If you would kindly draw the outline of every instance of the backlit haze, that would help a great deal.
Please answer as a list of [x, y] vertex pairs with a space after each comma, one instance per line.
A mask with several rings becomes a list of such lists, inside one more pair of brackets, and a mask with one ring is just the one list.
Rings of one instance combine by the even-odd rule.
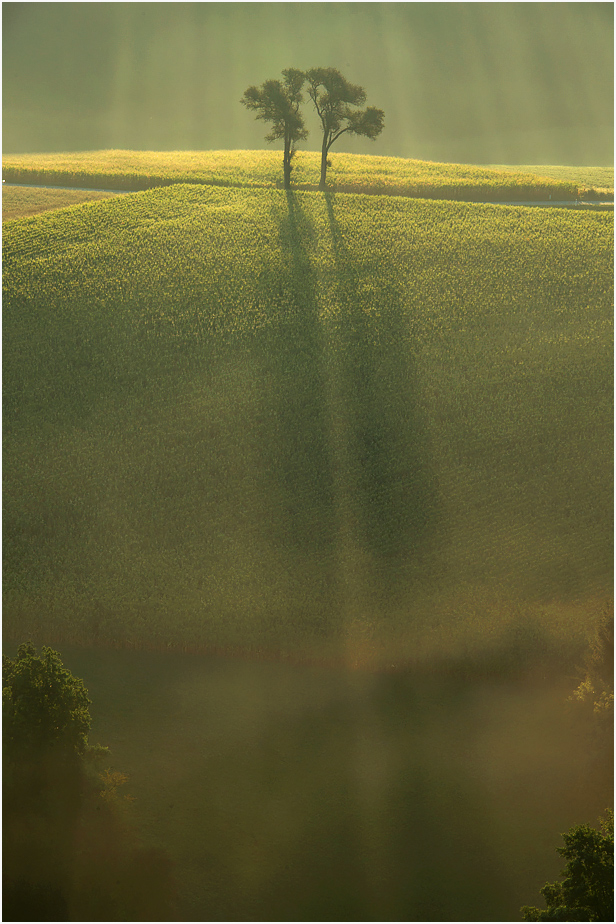
[[[613, 4], [601, 3], [3, 3], [3, 152], [22, 153], [102, 149], [181, 150], [266, 148], [265, 128], [238, 103], [246, 87], [279, 76], [284, 67], [335, 66], [350, 80], [367, 88], [367, 103], [385, 110], [386, 128], [376, 142], [342, 136], [335, 150], [443, 161], [476, 163], [609, 165], [613, 164]], [[306, 106], [311, 133], [303, 148], [316, 151], [320, 146], [318, 127]]]

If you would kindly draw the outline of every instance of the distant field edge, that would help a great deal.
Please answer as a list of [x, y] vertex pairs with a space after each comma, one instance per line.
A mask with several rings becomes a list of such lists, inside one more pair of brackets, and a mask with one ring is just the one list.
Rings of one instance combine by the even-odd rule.
[[215, 177], [204, 179], [187, 176], [175, 177], [148, 176], [140, 175], [133, 176], [122, 173], [83, 173], [54, 170], [35, 170], [27, 168], [17, 168], [7, 167], [2, 170], [3, 183], [24, 186], [37, 186], [79, 189], [92, 189], [122, 192], [135, 192], [181, 184], [186, 184], [231, 187], [253, 186], [258, 189], [273, 185], [268, 183], [246, 183]]
[[[444, 193], [425, 192], [421, 195], [412, 195], [407, 192], [386, 191], [379, 189], [358, 191], [354, 187], [336, 185], [328, 186], [328, 192], [355, 195], [387, 196], [439, 201], [455, 201], [468, 204], [517, 205], [518, 206], [564, 208], [590, 211], [611, 212], [614, 207], [613, 196], [608, 199], [589, 196], [580, 196], [576, 198], [559, 200], [549, 199], [520, 199], [487, 197], [484, 190], [481, 195], [448, 195]], [[123, 189], [107, 187], [55, 185], [48, 183], [24, 183], [12, 182], [6, 183], [3, 179], [3, 189], [8, 191], [28, 190], [46, 192], [57, 192], [111, 195], [115, 194], [120, 195], [146, 191], [157, 188], [189, 184], [194, 186], [257, 189], [272, 188], [271, 184], [246, 184], [208, 180], [198, 181], [194, 180], [166, 181], [159, 184]], [[309, 192], [319, 192], [318, 187], [307, 184], [299, 184], [292, 187], [290, 191]], [[4, 202], [3, 205], [3, 221], [22, 216], [17, 214], [4, 217]], [[35, 209], [23, 215], [34, 214], [48, 209]], [[281, 185], [272, 187], [282, 189]]]
[[[586, 201], [602, 202], [613, 200], [613, 168], [546, 166], [521, 167], [509, 166], [497, 167], [468, 164], [442, 163], [406, 158], [338, 152], [332, 157], [327, 176], [328, 189], [334, 192], [471, 202], [563, 202]], [[102, 150], [76, 152], [4, 155], [3, 160], [3, 177], [6, 183], [133, 192], [185, 183], [234, 188], [283, 188], [280, 152], [275, 150], [161, 151]], [[298, 151], [293, 161], [292, 189], [304, 191], [318, 191], [320, 172], [320, 151]]]
[[[537, 185], [530, 177], [528, 182], [518, 182], [496, 187], [483, 182], [449, 182], [439, 178], [438, 182], [420, 181], [400, 185], [381, 181], [371, 185], [368, 178], [366, 183], [344, 182], [334, 179], [327, 187], [332, 192], [471, 202], [571, 202], [605, 202], [613, 199], [613, 193], [578, 188], [575, 184], [555, 181]], [[56, 187], [61, 188], [107, 190], [117, 192], [134, 192], [183, 184], [214, 186], [233, 188], [283, 188], [282, 182], [256, 178], [251, 180], [220, 176], [199, 177], [189, 174], [177, 174], [172, 176], [119, 172], [78, 171], [48, 168], [40, 169], [5, 165], [2, 172], [3, 181], [8, 184]], [[298, 191], [319, 191], [316, 183], [296, 182], [291, 188]]]
[[86, 650], [147, 652], [161, 654], [178, 654], [233, 661], [258, 662], [289, 664], [297, 667], [333, 670], [349, 670], [380, 675], [412, 672], [416, 676], [466, 676], [470, 674], [503, 680], [521, 679], [538, 673], [538, 666], [543, 677], [560, 675], [564, 669], [575, 669], [584, 655], [587, 642], [583, 630], [573, 639], [551, 638], [539, 655], [531, 642], [522, 645], [513, 664], [505, 637], [499, 644], [465, 648], [444, 646], [442, 651], [422, 646], [420, 638], [415, 654], [402, 647], [397, 656], [384, 646], [377, 644], [370, 650], [361, 646], [349, 649], [342, 645], [313, 646], [252, 644], [243, 645], [197, 644], [174, 640], [167, 643], [150, 639], [134, 641], [105, 638], [81, 638], [59, 631], [33, 626], [27, 631], [19, 631], [12, 626], [1, 633], [4, 649], [15, 649], [26, 639], [39, 647], [48, 646], [58, 650], [67, 648]]

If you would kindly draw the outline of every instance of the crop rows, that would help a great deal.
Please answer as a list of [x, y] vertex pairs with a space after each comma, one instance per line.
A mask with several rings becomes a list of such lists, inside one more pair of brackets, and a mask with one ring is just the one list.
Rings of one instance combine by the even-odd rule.
[[614, 167], [581, 167], [554, 165], [535, 165], [512, 167], [494, 165], [492, 169], [521, 173], [526, 173], [548, 177], [557, 180], [575, 183], [578, 187], [579, 193], [588, 198], [613, 198], [614, 190]]
[[[97, 187], [122, 190], [140, 190], [180, 183], [191, 183], [228, 186], [278, 187], [282, 185], [281, 156], [273, 151], [163, 152], [101, 151], [80, 153], [40, 155], [12, 155], [3, 157], [3, 178], [8, 182]], [[502, 201], [548, 200], [572, 200], [578, 196], [578, 185], [570, 180], [512, 172], [512, 168], [498, 169], [341, 153], [332, 156], [332, 166], [328, 174], [330, 185], [338, 191], [426, 198]], [[293, 161], [293, 185], [298, 189], [313, 190], [318, 187], [320, 163], [318, 153], [300, 151]]]
[[44, 610], [50, 631], [75, 640], [98, 638], [112, 644], [363, 652], [362, 657], [388, 657], [394, 637], [400, 656], [435, 637], [445, 644], [470, 631], [492, 645], [512, 612], [548, 601], [581, 601], [607, 594], [611, 577], [612, 215], [485, 205], [184, 185], [130, 195], [8, 223], [4, 232], [5, 626], [33, 626]]
[[2, 194], [2, 220], [5, 221], [21, 217], [38, 214], [42, 212], [113, 196], [114, 192], [88, 191], [73, 189], [69, 190], [61, 189], [38, 189], [11, 187], [3, 187]]

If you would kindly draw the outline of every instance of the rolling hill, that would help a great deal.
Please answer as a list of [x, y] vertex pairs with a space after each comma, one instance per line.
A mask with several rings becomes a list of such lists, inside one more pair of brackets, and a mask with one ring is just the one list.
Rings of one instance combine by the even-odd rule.
[[342, 657], [353, 663], [393, 663], [437, 651], [495, 650], [506, 641], [539, 650], [580, 640], [597, 608], [612, 591], [612, 215], [353, 194], [180, 184], [10, 221], [4, 229], [4, 623], [6, 635], [140, 647], [269, 651], [304, 657]]
[[[136, 190], [186, 183], [240, 187], [282, 187], [282, 159], [279, 151], [113, 151], [105, 150], [46, 154], [7, 155], [3, 157], [3, 179], [8, 183], [37, 183], [61, 186], [98, 187], [105, 189]], [[339, 192], [433, 198], [473, 201], [574, 200], [598, 180], [605, 185], [609, 171], [559, 169], [549, 168], [542, 174], [541, 168], [483, 167], [472, 165], [439, 163], [401, 158], [333, 153], [327, 183]], [[292, 186], [297, 189], [318, 190], [320, 167], [320, 152], [298, 151], [293, 160]]]

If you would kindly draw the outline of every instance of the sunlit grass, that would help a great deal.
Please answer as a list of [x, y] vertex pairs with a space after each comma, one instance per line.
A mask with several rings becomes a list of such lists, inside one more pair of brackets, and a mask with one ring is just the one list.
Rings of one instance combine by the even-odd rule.
[[[7, 182], [43, 182], [61, 185], [85, 185], [134, 190], [176, 183], [203, 183], [227, 186], [282, 186], [282, 157], [279, 151], [239, 151], [173, 152], [103, 151], [58, 154], [12, 155], [3, 157], [3, 176]], [[578, 191], [576, 182], [571, 179], [529, 175], [528, 170], [516, 173], [515, 168], [499, 169], [453, 164], [445, 164], [399, 158], [331, 153], [328, 183], [339, 191], [450, 199], [524, 200], [575, 199]], [[318, 189], [321, 153], [299, 150], [293, 162], [292, 184], [299, 189]]]
[[89, 201], [95, 201], [115, 195], [114, 193], [105, 191], [90, 191], [55, 189], [39, 189], [8, 187], [2, 186], [2, 221], [31, 216], [55, 209], [62, 208]]
[[611, 590], [612, 408], [612, 215], [553, 210], [257, 189], [198, 188], [186, 185], [114, 198], [6, 224], [4, 234], [4, 312], [5, 632], [34, 634], [43, 623], [46, 639], [167, 648], [246, 650], [383, 665], [434, 652], [497, 651], [508, 632], [522, 633], [520, 644], [570, 645], [578, 628]]
[[614, 167], [583, 167], [552, 165], [534, 165], [513, 167], [504, 165], [494, 165], [492, 169], [510, 171], [518, 174], [529, 173], [533, 175], [545, 176], [561, 182], [574, 183], [581, 189], [594, 190], [598, 193], [607, 195], [614, 192]]

